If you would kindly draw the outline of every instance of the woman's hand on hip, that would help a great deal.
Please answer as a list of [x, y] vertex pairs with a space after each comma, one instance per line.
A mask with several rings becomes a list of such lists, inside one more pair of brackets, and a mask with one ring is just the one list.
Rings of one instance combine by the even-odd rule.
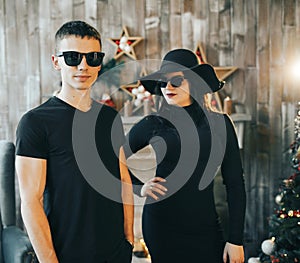
[[166, 194], [167, 188], [162, 185], [161, 183], [163, 183], [167, 181], [163, 178], [159, 177], [154, 177], [146, 182], [143, 186], [141, 190], [141, 196], [146, 197], [144, 196], [149, 196], [157, 200], [159, 199], [159, 195], [163, 196]]

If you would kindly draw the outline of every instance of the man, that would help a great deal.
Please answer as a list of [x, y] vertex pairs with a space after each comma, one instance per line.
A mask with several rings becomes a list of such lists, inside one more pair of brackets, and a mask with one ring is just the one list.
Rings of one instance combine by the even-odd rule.
[[56, 46], [56, 54], [51, 57], [55, 69], [61, 72], [62, 85], [60, 92], [41, 105], [24, 114], [17, 128], [16, 153], [16, 167], [20, 188], [22, 216], [30, 239], [38, 258], [41, 263], [55, 262], [66, 263], [86, 262], [91, 263], [122, 263], [131, 262], [133, 238], [133, 202], [132, 187], [125, 161], [123, 150], [121, 146], [124, 142], [124, 135], [120, 117], [115, 110], [92, 100], [90, 96], [91, 87], [96, 80], [105, 54], [101, 52], [101, 37], [95, 28], [82, 21], [72, 21], [64, 24], [57, 32], [55, 36]]

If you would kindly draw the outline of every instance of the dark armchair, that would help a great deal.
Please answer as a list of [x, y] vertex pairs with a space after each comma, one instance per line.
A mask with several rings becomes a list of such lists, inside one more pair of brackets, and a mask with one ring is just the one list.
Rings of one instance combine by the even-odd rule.
[[16, 213], [16, 200], [19, 200], [19, 190], [16, 191], [15, 168], [15, 147], [12, 142], [0, 140], [0, 263], [34, 263], [38, 262], [35, 255], [31, 244], [25, 232], [23, 231], [22, 226], [18, 226], [16, 222], [23, 222], [20, 218], [20, 213]]

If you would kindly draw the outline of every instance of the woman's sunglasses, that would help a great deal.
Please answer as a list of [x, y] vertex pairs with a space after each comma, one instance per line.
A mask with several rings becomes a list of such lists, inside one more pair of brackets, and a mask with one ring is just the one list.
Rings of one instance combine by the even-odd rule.
[[183, 76], [174, 76], [169, 79], [164, 79], [160, 80], [160, 87], [162, 88], [166, 88], [167, 85], [170, 81], [171, 86], [175, 88], [177, 88], [181, 86], [183, 81], [184, 81], [185, 77]]
[[105, 53], [101, 52], [96, 52], [82, 53], [74, 51], [64, 51], [66, 52], [61, 52], [56, 54], [56, 56], [61, 57], [63, 56], [64, 58], [65, 63], [69, 66], [78, 66], [81, 62], [83, 57], [85, 55], [87, 64], [92, 67], [97, 67], [101, 65], [102, 64]]

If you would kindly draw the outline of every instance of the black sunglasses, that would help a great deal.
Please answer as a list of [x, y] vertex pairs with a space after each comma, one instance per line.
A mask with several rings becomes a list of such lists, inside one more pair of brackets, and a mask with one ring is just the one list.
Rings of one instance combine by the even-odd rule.
[[174, 76], [169, 79], [164, 79], [160, 80], [160, 87], [162, 88], [166, 88], [166, 87], [169, 81], [171, 85], [171, 86], [175, 88], [180, 87], [185, 78], [184, 76]]
[[77, 66], [81, 63], [83, 56], [85, 56], [87, 64], [92, 67], [97, 67], [101, 65], [102, 64], [105, 53], [101, 52], [96, 52], [82, 53], [74, 51], [67, 51], [63, 52], [60, 52], [55, 55], [61, 58], [63, 55], [65, 63], [69, 66]]

